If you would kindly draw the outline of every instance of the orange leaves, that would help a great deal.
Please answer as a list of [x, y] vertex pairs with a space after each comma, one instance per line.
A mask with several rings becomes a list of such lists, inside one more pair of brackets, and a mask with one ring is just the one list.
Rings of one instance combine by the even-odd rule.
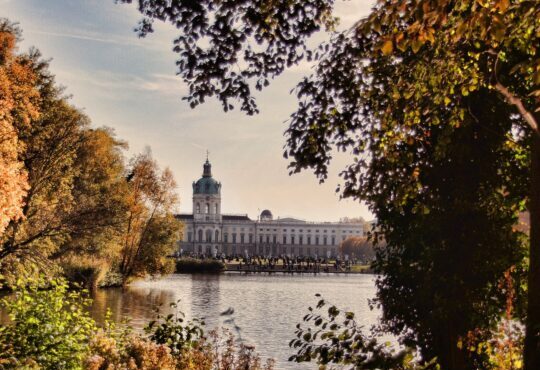
[[381, 48], [381, 51], [383, 55], [387, 56], [392, 54], [393, 50], [393, 41], [390, 39], [384, 42]]
[[0, 34], [0, 234], [2, 234], [11, 220], [17, 220], [23, 217], [22, 209], [24, 198], [29, 187], [27, 179], [27, 174], [23, 167], [23, 163], [18, 158], [23, 146], [19, 140], [14, 124], [18, 122], [29, 126], [31, 119], [38, 117], [37, 102], [39, 95], [35, 86], [35, 77], [29, 67], [20, 63], [19, 57], [15, 54], [16, 40], [14, 33], [9, 31], [5, 25]]
[[496, 2], [495, 7], [497, 9], [502, 13], [506, 12], [510, 5], [510, 1], [508, 0], [500, 0]]

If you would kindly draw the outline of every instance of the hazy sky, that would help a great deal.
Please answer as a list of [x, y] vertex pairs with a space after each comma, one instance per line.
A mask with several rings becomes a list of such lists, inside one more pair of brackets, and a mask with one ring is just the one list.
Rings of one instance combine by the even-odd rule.
[[[141, 152], [148, 145], [160, 165], [170, 167], [175, 175], [181, 200], [179, 211], [191, 212], [192, 182], [200, 177], [208, 148], [214, 177], [222, 183], [222, 212], [227, 213], [246, 213], [255, 218], [259, 209], [270, 209], [275, 216], [291, 216], [314, 221], [335, 221], [344, 216], [373, 218], [365, 206], [349, 200], [340, 200], [335, 189], [340, 180], [338, 174], [352, 158], [344, 154], [334, 160], [328, 181], [322, 186], [311, 172], [288, 176], [287, 161], [282, 157], [286, 120], [296, 107], [296, 100], [289, 92], [310, 69], [308, 65], [296, 67], [282, 75], [256, 97], [262, 113], [252, 118], [236, 110], [228, 113], [223, 112], [219, 103], [213, 100], [192, 110], [181, 98], [186, 91], [186, 85], [175, 76], [175, 55], [172, 51], [172, 41], [177, 33], [175, 28], [159, 23], [155, 33], [144, 39], [138, 39], [133, 30], [140, 17], [134, 5], [116, 5], [113, 0], [0, 0], [0, 16], [19, 22], [23, 32], [22, 51], [32, 46], [38, 47], [46, 58], [52, 58], [51, 68], [59, 83], [67, 87], [66, 92], [73, 95], [72, 102], [87, 113], [95, 126], [108, 126], [114, 128], [119, 137], [129, 142], [129, 153]], [[341, 18], [341, 29], [348, 26], [368, 13], [373, 0], [338, 1], [337, 13]]]

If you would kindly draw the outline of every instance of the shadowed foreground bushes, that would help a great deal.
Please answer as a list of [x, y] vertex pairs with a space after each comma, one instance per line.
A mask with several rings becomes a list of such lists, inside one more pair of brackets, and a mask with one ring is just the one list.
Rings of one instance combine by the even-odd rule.
[[264, 364], [253, 347], [235, 344], [234, 337], [227, 331], [204, 334], [202, 327], [203, 323], [185, 321], [182, 313], [165, 316], [159, 316], [145, 328], [146, 335], [134, 333], [128, 326], [118, 327], [108, 320], [104, 328], [98, 328], [86, 309], [91, 302], [84, 291], [70, 291], [65, 280], [55, 280], [47, 283], [19, 284], [13, 296], [9, 296], [0, 301], [1, 307], [9, 315], [10, 323], [0, 326], [0, 369], [103, 370], [273, 370], [273, 360], [267, 360]]
[[176, 273], [209, 273], [219, 273], [225, 269], [225, 265], [219, 260], [207, 259], [183, 258], [176, 261]]

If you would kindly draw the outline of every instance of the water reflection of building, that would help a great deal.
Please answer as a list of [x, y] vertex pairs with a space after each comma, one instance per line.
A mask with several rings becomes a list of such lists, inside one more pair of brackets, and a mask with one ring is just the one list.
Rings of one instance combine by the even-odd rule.
[[179, 243], [179, 248], [185, 251], [199, 253], [224, 253], [230, 255], [256, 255], [275, 256], [284, 254], [294, 256], [333, 256], [337, 254], [337, 249], [340, 242], [351, 236], [361, 236], [363, 232], [363, 223], [325, 222], [309, 222], [293, 218], [279, 218], [275, 219], [269, 210], [264, 210], [256, 221], [245, 215], [222, 214], [221, 209], [221, 183], [215, 180], [212, 175], [210, 163], [207, 159], [203, 166], [203, 175], [199, 180], [193, 183], [193, 213], [176, 215], [185, 225], [183, 239]]

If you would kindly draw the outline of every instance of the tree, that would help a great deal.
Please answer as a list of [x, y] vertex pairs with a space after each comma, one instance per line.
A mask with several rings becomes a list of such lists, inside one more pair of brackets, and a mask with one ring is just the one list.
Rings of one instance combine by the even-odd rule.
[[9, 224], [1, 240], [0, 259], [4, 272], [11, 272], [10, 275], [16, 275], [19, 268], [27, 269], [31, 266], [39, 266], [44, 271], [48, 270], [48, 257], [57, 251], [60, 245], [67, 241], [76, 224], [74, 217], [76, 210], [72, 191], [77, 173], [74, 163], [81, 143], [82, 133], [88, 124], [88, 119], [64, 100], [56, 95], [58, 91], [52, 93], [41, 93], [40, 119], [32, 121], [31, 125], [17, 127], [19, 137], [26, 145], [20, 156], [24, 162], [28, 175], [30, 188], [25, 197], [23, 211], [24, 218]]
[[131, 168], [127, 177], [129, 191], [128, 212], [120, 255], [119, 270], [126, 284], [131, 278], [151, 273], [156, 274], [172, 272], [174, 265], [173, 260], [166, 260], [167, 256], [173, 252], [176, 242], [179, 238], [181, 225], [172, 218], [171, 210], [177, 201], [175, 190], [176, 184], [170, 169], [160, 171], [156, 162], [152, 158], [148, 149], [145, 153], [136, 156], [132, 161]]
[[339, 250], [341, 255], [345, 255], [354, 256], [364, 262], [371, 262], [375, 255], [374, 247], [373, 244], [369, 241], [367, 237], [349, 237], [340, 243]]
[[[508, 230], [526, 201], [531, 216], [529, 296], [525, 363], [529, 370], [539, 367], [540, 290], [540, 220], [539, 143], [537, 111], [538, 105], [538, 20], [540, 9], [535, 1], [400, 1], [380, 0], [367, 19], [359, 20], [352, 29], [333, 35], [332, 39], [315, 50], [307, 50], [306, 39], [323, 26], [333, 28], [332, 1], [293, 1], [273, 3], [261, 7], [257, 1], [229, 2], [206, 0], [195, 5], [185, 2], [138, 1], [139, 9], [145, 17], [137, 30], [142, 37], [151, 31], [153, 19], [170, 22], [182, 32], [175, 42], [175, 51], [179, 54], [178, 71], [191, 88], [186, 99], [194, 106], [215, 95], [228, 111], [233, 108], [231, 100], [240, 99], [240, 108], [250, 114], [258, 112], [249, 87], [251, 80], [259, 90], [273, 77], [305, 57], [318, 61], [314, 75], [302, 81], [296, 91], [300, 101], [287, 132], [286, 157], [292, 157], [291, 172], [297, 172], [310, 167], [321, 180], [325, 180], [333, 149], [352, 151], [357, 158], [343, 173], [345, 181], [341, 194], [367, 201], [380, 221], [384, 215], [388, 223], [382, 226], [383, 233], [407, 231], [413, 223], [426, 224], [430, 208], [449, 209], [457, 216], [461, 205], [450, 198], [462, 195], [437, 182], [433, 174], [451, 166], [448, 162], [468, 163], [455, 148], [466, 149], [476, 155], [486, 154], [458, 144], [460, 140], [496, 154], [497, 164], [470, 177], [481, 199], [466, 198], [466, 209], [477, 211], [475, 230], [488, 230], [497, 225], [504, 226], [495, 241], [499, 247], [504, 240], [517, 247], [512, 251], [502, 248], [490, 264], [478, 297], [489, 303], [489, 286], [495, 286], [495, 275], [518, 259], [517, 239]], [[477, 238], [472, 244], [480, 256], [486, 239]], [[452, 364], [452, 350], [445, 344], [445, 365]], [[445, 237], [435, 229], [431, 234], [443, 246]], [[405, 216], [415, 216], [410, 225], [400, 223]], [[526, 199], [523, 195], [524, 184], [530, 184]], [[495, 137], [483, 142], [487, 131]], [[464, 235], [448, 235], [454, 242]], [[447, 183], [454, 183], [455, 178], [444, 177]], [[396, 248], [402, 244], [397, 238], [393, 238]], [[251, 46], [252, 40], [258, 44], [256, 52]], [[384, 204], [392, 206], [390, 212], [385, 211]], [[486, 109], [477, 112], [478, 103]], [[441, 211], [439, 226], [445, 217]], [[527, 171], [523, 163], [531, 163]]]
[[70, 228], [69, 237], [49, 258], [59, 263], [70, 280], [77, 280], [88, 286], [96, 287], [107, 272], [113, 268], [113, 261], [119, 256], [128, 208], [128, 187], [125, 178], [125, 163], [123, 151], [127, 146], [125, 142], [118, 140], [111, 129], [105, 128], [83, 130], [80, 145], [77, 150], [76, 158], [73, 164], [76, 174], [71, 192], [75, 206], [70, 215]]
[[[2, 32], [6, 46], [11, 45], [11, 50], [7, 47], [4, 62], [11, 68], [12, 88], [13, 95], [6, 95], [7, 108], [11, 103], [11, 111], [5, 116], [7, 124], [2, 126], [13, 134], [11, 142], [16, 145], [17, 165], [11, 168], [12, 172], [18, 168], [19, 174], [24, 176], [25, 185], [24, 194], [14, 188], [10, 195], [19, 197], [23, 194], [19, 217], [13, 217], [0, 237], [0, 267], [7, 276], [16, 276], [29, 269], [29, 264], [45, 265], [47, 256], [57, 247], [59, 240], [66, 237], [65, 227], [66, 215], [71, 206], [69, 193], [74, 172], [70, 170], [75, 153], [80, 131], [87, 122], [86, 118], [73, 108], [68, 105], [60, 90], [54, 84], [54, 78], [48, 71], [48, 64], [41, 60], [39, 52], [32, 50], [27, 54], [13, 54], [16, 36], [9, 36], [9, 21], [3, 21]], [[2, 71], [8, 71], [7, 67]]]
[[[386, 38], [381, 50], [385, 54], [395, 54], [394, 46], [403, 51], [410, 47], [415, 53], [426, 47], [438, 49], [443, 53], [447, 63], [445, 70], [452, 78], [438, 80], [433, 87], [435, 94], [434, 99], [457, 99], [453, 91], [459, 91], [463, 95], [486, 88], [497, 91], [498, 103], [507, 102], [522, 117], [531, 138], [530, 153], [530, 189], [528, 203], [531, 219], [528, 292], [527, 329], [525, 344], [525, 369], [535, 369], [540, 367], [540, 295], [536, 292], [540, 291], [540, 62], [538, 56], [540, 7], [536, 1], [515, 1], [505, 0], [484, 2], [452, 1], [421, 1], [382, 2], [386, 16], [381, 21], [373, 17], [367, 22], [369, 26], [379, 25], [381, 38]], [[420, 107], [413, 103], [410, 110], [417, 111]], [[390, 27], [398, 23], [404, 27]], [[398, 88], [407, 88], [398, 83]]]
[[24, 198], [28, 189], [27, 174], [18, 156], [23, 146], [19, 141], [14, 124], [15, 119], [27, 123], [38, 116], [38, 106], [39, 93], [35, 87], [35, 75], [26, 63], [15, 54], [16, 43], [20, 32], [15, 26], [4, 19], [0, 19], [0, 236], [11, 221], [16, 221], [23, 216], [22, 208], [24, 204]]

